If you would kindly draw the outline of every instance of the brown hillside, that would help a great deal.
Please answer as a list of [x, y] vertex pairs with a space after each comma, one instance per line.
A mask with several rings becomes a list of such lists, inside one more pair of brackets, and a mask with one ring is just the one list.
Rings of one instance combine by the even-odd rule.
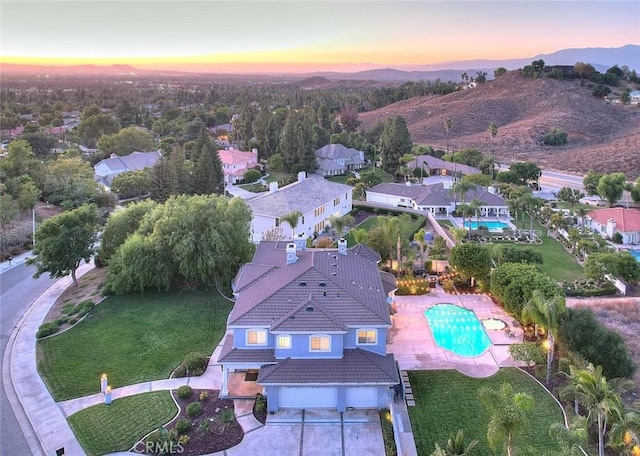
[[[375, 111], [360, 114], [362, 128], [366, 129], [394, 114], [405, 117], [413, 142], [434, 145], [445, 150], [447, 136], [444, 126], [445, 118], [451, 118], [453, 122], [450, 139], [450, 149], [475, 147], [484, 152], [496, 155], [501, 161], [532, 160], [546, 168], [583, 174], [592, 169], [604, 172], [624, 171], [633, 180], [640, 175], [640, 106], [613, 104], [593, 97], [590, 88], [581, 85], [579, 80], [561, 81], [550, 79], [526, 79], [515, 70], [475, 88], [441, 96], [420, 97], [396, 103]], [[542, 137], [555, 126], [568, 132], [569, 142], [563, 146], [544, 146]], [[492, 141], [486, 129], [493, 122], [499, 126], [499, 133]]]

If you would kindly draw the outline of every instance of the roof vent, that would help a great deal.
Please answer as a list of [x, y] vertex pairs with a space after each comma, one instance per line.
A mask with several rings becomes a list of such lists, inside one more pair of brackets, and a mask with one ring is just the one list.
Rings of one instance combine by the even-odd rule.
[[314, 310], [313, 306], [307, 306], [305, 310], [308, 312], [313, 312]]
[[307, 283], [305, 282], [301, 282], [300, 281], [299, 286], [307, 286]]
[[337, 273], [336, 272], [332, 272], [331, 275], [333, 276], [337, 276]]
[[319, 285], [321, 287], [325, 287], [326, 285], [326, 283], [324, 282], [320, 282]]

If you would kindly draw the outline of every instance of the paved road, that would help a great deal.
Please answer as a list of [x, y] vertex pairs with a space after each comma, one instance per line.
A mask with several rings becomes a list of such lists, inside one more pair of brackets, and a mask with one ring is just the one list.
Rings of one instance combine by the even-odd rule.
[[[45, 275], [37, 279], [31, 278], [36, 268], [21, 264], [8, 269], [3, 268], [0, 274], [0, 347], [1, 365], [4, 361], [7, 343], [16, 325], [24, 313], [38, 296], [56, 282]], [[6, 377], [3, 369], [0, 392], [0, 453], [8, 455], [24, 455], [33, 454], [8, 399], [6, 391], [7, 388], [13, 389], [10, 379]], [[18, 414], [22, 422], [26, 418], [19, 409]], [[28, 439], [33, 442], [35, 437], [31, 435]]]
[[543, 170], [541, 174], [540, 183], [541, 186], [557, 189], [564, 187], [568, 187], [584, 191], [583, 180], [585, 177], [552, 171]]

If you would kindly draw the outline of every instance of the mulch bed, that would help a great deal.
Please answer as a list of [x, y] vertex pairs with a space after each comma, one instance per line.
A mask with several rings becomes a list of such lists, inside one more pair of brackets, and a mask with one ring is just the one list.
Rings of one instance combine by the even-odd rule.
[[[171, 392], [179, 405], [181, 411], [179, 415], [167, 428], [171, 431], [180, 419], [186, 419], [191, 422], [192, 428], [187, 434], [189, 438], [188, 442], [183, 445], [182, 455], [200, 455], [218, 452], [238, 445], [244, 437], [244, 431], [236, 420], [224, 426], [219, 419], [222, 412], [226, 409], [234, 410], [233, 400], [218, 398], [218, 390], [194, 390], [189, 397], [185, 399], [179, 398], [175, 392]], [[202, 416], [191, 418], [186, 415], [186, 408], [191, 402], [202, 402], [203, 410]], [[200, 401], [200, 394], [204, 391], [209, 396], [205, 399]]]

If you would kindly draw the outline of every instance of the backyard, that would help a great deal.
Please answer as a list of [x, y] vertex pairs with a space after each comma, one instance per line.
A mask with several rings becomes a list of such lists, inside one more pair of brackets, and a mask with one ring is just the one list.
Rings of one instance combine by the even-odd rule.
[[555, 400], [535, 381], [519, 370], [510, 368], [503, 368], [494, 376], [484, 379], [475, 379], [453, 371], [409, 371], [409, 377], [416, 403], [416, 407], [409, 407], [410, 419], [419, 455], [428, 455], [432, 453], [436, 442], [443, 446], [451, 434], [463, 429], [466, 440], [478, 439], [479, 443], [473, 454], [481, 455], [494, 455], [487, 443], [487, 428], [489, 417], [488, 413], [478, 399], [477, 390], [483, 386], [498, 390], [504, 382], [511, 383], [515, 392], [526, 392], [534, 398], [535, 404], [534, 410], [530, 414], [530, 429], [519, 434], [515, 438], [516, 448], [523, 450], [529, 448], [533, 450], [533, 454], [543, 454], [546, 450], [557, 449], [557, 445], [549, 438], [549, 426], [555, 422], [563, 422], [562, 412]]
[[38, 342], [38, 369], [55, 400], [60, 401], [99, 392], [99, 378], [102, 373], [107, 373], [110, 385], [114, 388], [145, 381], [168, 378], [174, 368], [180, 364], [187, 353], [200, 352], [209, 355], [224, 335], [227, 316], [232, 307], [231, 303], [214, 292], [196, 291], [170, 291], [165, 293], [153, 292], [108, 297], [91, 311], [86, 319], [70, 330]]
[[[402, 239], [408, 243], [413, 238], [413, 234], [425, 225], [426, 221], [425, 216], [411, 214], [412, 222], [402, 226]], [[393, 212], [386, 214], [382, 214], [373, 212], [368, 214], [366, 211], [360, 210], [358, 214], [358, 219], [365, 215], [370, 214], [354, 228], [367, 230], [367, 232], [374, 228], [378, 224], [380, 216], [389, 215], [395, 216], [400, 214]], [[349, 246], [355, 245], [355, 241], [352, 234], [349, 232], [345, 238]]]

